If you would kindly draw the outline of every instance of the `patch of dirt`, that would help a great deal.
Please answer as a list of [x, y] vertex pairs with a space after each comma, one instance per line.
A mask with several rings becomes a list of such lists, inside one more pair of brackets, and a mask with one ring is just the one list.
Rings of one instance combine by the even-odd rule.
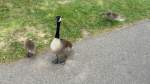
[[5, 42], [1, 41], [3, 42], [0, 42], [0, 49], [3, 49], [5, 46], [6, 45]]
[[46, 33], [41, 30], [37, 29], [39, 28], [31, 27], [28, 26], [24, 28], [22, 32], [22, 29], [14, 31], [13, 36], [16, 40], [22, 43], [23, 42], [28, 38], [29, 38], [28, 35], [28, 33], [31, 33], [34, 37], [39, 38], [44, 38], [46, 35]]
[[45, 37], [46, 34], [44, 32], [40, 31], [37, 33], [38, 36], [42, 38]]
[[18, 41], [22, 43], [26, 41], [25, 40], [28, 38], [24, 36], [20, 36], [19, 38], [18, 36]]
[[91, 33], [85, 29], [81, 29], [81, 34], [83, 38], [87, 38], [91, 36]]

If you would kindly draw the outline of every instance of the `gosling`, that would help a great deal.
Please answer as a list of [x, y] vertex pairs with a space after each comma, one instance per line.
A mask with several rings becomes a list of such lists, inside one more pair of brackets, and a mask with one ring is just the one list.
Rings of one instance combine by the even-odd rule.
[[25, 48], [27, 52], [26, 55], [27, 57], [31, 57], [35, 56], [36, 51], [34, 41], [33, 43], [32, 39], [26, 39], [25, 43], [24, 44]]

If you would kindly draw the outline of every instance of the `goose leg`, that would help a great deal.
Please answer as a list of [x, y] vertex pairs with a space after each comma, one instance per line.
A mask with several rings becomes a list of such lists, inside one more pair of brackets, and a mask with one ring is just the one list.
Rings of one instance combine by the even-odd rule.
[[58, 55], [56, 55], [56, 59], [53, 60], [52, 63], [57, 64], [58, 64], [59, 59]]
[[61, 56], [56, 55], [57, 58], [51, 62], [55, 64], [60, 64], [65, 63], [66, 59], [67, 59], [67, 55]]
[[58, 60], [58, 64], [66, 63], [65, 62], [67, 58], [67, 55], [63, 55], [65, 56], [60, 56]]

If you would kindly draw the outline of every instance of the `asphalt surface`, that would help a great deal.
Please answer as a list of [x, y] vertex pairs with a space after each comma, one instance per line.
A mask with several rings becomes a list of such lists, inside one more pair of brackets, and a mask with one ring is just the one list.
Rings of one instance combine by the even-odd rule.
[[67, 61], [65, 65], [56, 65], [51, 63], [52, 59], [53, 59], [54, 55], [49, 52], [35, 58], [29, 59], [23, 59], [15, 63], [9, 64], [1, 64], [0, 67], [0, 84], [150, 84], [150, 21], [144, 21], [128, 27], [127, 28], [117, 29], [111, 32], [98, 36], [81, 41], [75, 44], [73, 50], [75, 51], [70, 56]]

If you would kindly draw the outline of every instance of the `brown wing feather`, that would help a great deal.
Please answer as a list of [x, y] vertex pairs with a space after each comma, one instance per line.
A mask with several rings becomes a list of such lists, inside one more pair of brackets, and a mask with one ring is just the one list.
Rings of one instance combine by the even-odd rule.
[[72, 48], [72, 43], [71, 42], [64, 39], [61, 39], [61, 40], [63, 44], [64, 49], [65, 48], [69, 48], [67, 47]]

